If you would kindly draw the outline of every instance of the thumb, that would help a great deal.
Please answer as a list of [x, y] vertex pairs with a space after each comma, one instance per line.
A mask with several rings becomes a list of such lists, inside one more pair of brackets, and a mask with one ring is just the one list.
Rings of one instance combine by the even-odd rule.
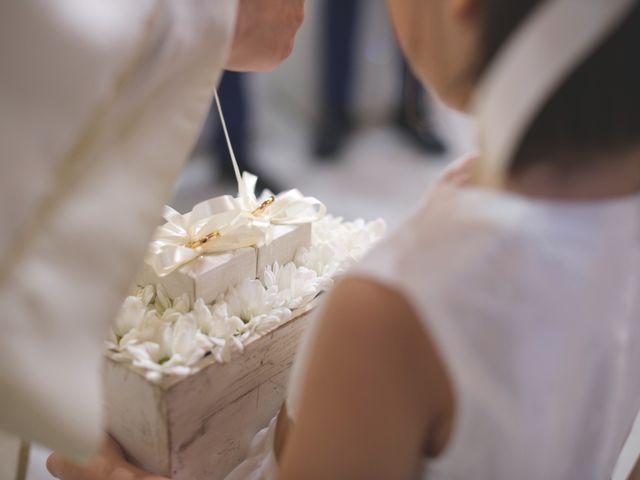
[[79, 465], [64, 458], [58, 454], [54, 453], [47, 458], [46, 466], [51, 475], [61, 480], [83, 480], [106, 479], [110, 465], [105, 461], [104, 457], [100, 455], [93, 459], [89, 464]]
[[56, 455], [57, 454], [51, 454], [47, 459], [46, 463], [46, 467], [48, 471], [53, 477], [58, 478], [59, 478], [59, 472], [60, 468], [59, 459]]

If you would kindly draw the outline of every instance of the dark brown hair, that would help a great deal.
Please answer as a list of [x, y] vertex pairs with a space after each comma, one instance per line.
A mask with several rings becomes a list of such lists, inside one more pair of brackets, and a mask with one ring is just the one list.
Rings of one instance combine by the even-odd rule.
[[[572, 74], [538, 115], [522, 144], [512, 167], [512, 172], [516, 173], [539, 161], [564, 162], [556, 165], [564, 171], [585, 165], [583, 162], [597, 154], [626, 149], [640, 144], [640, 5], [635, 7], [620, 27], [599, 47], [595, 53]], [[484, 46], [485, 55], [480, 70], [480, 74], [490, 63], [501, 47], [522, 21], [545, 0], [486, 0], [486, 12]], [[560, 152], [570, 154], [557, 156]]]

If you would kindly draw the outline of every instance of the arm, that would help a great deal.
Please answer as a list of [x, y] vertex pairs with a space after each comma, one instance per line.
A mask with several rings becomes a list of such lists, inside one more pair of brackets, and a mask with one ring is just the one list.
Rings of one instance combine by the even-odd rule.
[[323, 478], [362, 479], [414, 478], [424, 455], [437, 455], [446, 442], [453, 406], [452, 394], [444, 370], [432, 344], [424, 332], [416, 315], [403, 297], [381, 286], [362, 280], [347, 280], [334, 291], [320, 320], [303, 386], [300, 409], [286, 442], [280, 478], [285, 480], [304, 478], [310, 480]]

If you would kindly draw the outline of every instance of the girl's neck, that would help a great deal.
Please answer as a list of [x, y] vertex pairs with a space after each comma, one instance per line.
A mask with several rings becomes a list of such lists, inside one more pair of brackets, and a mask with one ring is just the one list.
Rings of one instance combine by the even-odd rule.
[[595, 200], [611, 198], [629, 195], [640, 192], [640, 149], [636, 149], [630, 152], [621, 153], [612, 153], [606, 157], [583, 159], [584, 168], [579, 167], [579, 161], [569, 163], [578, 166], [567, 171], [560, 171], [548, 162], [541, 162], [539, 166], [533, 166], [520, 173], [512, 175], [507, 181], [506, 190], [528, 196], [564, 200]]

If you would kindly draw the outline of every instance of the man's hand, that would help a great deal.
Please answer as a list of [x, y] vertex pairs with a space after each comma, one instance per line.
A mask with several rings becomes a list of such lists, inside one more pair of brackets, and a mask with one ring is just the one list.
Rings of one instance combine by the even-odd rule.
[[226, 66], [227, 70], [244, 71], [268, 71], [273, 69], [289, 56], [292, 52], [296, 33], [302, 25], [304, 18], [304, 0], [239, 0], [239, 8], [234, 39], [229, 59]]
[[61, 480], [168, 480], [163, 478], [154, 476], [143, 471], [127, 463], [121, 450], [117, 443], [110, 438], [108, 438], [100, 455], [89, 464], [84, 466], [80, 466], [67, 461], [56, 454], [51, 455], [47, 462], [47, 468], [52, 475]]

